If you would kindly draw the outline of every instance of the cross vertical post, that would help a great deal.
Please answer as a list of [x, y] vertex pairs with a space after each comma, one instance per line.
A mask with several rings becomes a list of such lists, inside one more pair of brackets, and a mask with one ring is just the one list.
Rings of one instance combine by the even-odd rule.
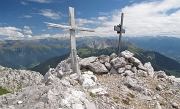
[[124, 13], [121, 13], [121, 24], [120, 24], [116, 26], [114, 26], [114, 30], [117, 31], [118, 35], [119, 33], [119, 37], [118, 50], [118, 56], [120, 56], [120, 45], [121, 41], [122, 33], [125, 33], [125, 30], [123, 28], [123, 21]]
[[[71, 64], [73, 71], [73, 73], [77, 73], [78, 77], [79, 78], [81, 74], [77, 58], [76, 45], [75, 30], [76, 29], [70, 29], [70, 33], [71, 47]], [[72, 28], [75, 27], [74, 14], [74, 8], [70, 7], [69, 8], [69, 24]]]
[[73, 73], [77, 73], [78, 77], [78, 79], [80, 78], [81, 74], [80, 67], [79, 69], [79, 64], [77, 58], [76, 45], [75, 30], [83, 31], [94, 32], [94, 30], [86, 28], [81, 27], [77, 27], [75, 24], [74, 12], [74, 8], [73, 7], [69, 7], [69, 24], [70, 26], [63, 25], [57, 24], [47, 22], [43, 22], [46, 23], [48, 26], [52, 27], [59, 28], [69, 29], [70, 30], [71, 50], [71, 64], [73, 72]]

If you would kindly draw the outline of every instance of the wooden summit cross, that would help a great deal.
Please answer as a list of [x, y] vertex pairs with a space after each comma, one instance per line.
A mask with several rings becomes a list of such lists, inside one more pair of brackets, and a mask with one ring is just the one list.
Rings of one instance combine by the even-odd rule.
[[86, 31], [90, 32], [94, 32], [94, 30], [86, 28], [80, 27], [75, 26], [74, 10], [74, 9], [73, 7], [69, 7], [69, 24], [70, 26], [63, 25], [57, 24], [52, 23], [44, 22], [45, 23], [49, 26], [51, 27], [60, 28], [69, 29], [70, 31], [71, 48], [71, 62], [73, 73], [77, 73], [78, 77], [79, 80], [81, 73], [79, 66], [79, 64], [77, 58], [76, 45], [75, 30]]

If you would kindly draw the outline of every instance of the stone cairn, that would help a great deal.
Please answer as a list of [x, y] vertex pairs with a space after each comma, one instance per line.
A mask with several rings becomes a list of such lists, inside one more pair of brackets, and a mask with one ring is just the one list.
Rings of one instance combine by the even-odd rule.
[[72, 72], [71, 65], [71, 59], [69, 58], [59, 63], [56, 68], [50, 68], [48, 72], [45, 74], [43, 83], [22, 88], [22, 92], [18, 92], [14, 94], [7, 94], [0, 96], [0, 108], [5, 109], [144, 109], [148, 108], [157, 109], [169, 109], [173, 108], [178, 109], [180, 108], [180, 78], [176, 78], [173, 76], [167, 76], [164, 71], [154, 71], [153, 67], [152, 67], [150, 62], [143, 64], [137, 58], [133, 57], [133, 53], [126, 51], [121, 52], [121, 57], [118, 57], [114, 52], [111, 56], [103, 55], [99, 57], [90, 57], [82, 59], [78, 58], [81, 70], [81, 75], [80, 80], [77, 74]]

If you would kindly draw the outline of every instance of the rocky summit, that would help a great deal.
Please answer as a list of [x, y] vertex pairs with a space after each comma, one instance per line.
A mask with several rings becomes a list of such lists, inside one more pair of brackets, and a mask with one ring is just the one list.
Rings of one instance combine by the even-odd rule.
[[[96, 57], [90, 57], [82, 59], [78, 58], [79, 63], [81, 71], [81, 75], [79, 79], [75, 72], [73, 74], [71, 67], [71, 59], [69, 58], [59, 63], [56, 68], [50, 68], [43, 78], [39, 73], [32, 72], [28, 72], [29, 77], [27, 74], [22, 74], [22, 71], [13, 71], [7, 74], [1, 73], [0, 83], [5, 82], [5, 78], [9, 78], [10, 81], [2, 87], [9, 89], [7, 84], [13, 84], [14, 80], [18, 81], [27, 80], [28, 78], [32, 78], [28, 81], [32, 80], [30, 85], [25, 85], [26, 87], [21, 87], [21, 90], [13, 90], [13, 88], [9, 88], [12, 93], [6, 94], [0, 96], [0, 108], [5, 109], [180, 109], [180, 79], [173, 76], [167, 76], [164, 71], [155, 71], [149, 62], [142, 64], [140, 60], [134, 57], [132, 52], [126, 51], [121, 52], [121, 56], [119, 58], [114, 52], [111, 56], [103, 55]], [[28, 82], [21, 82], [22, 86]]]

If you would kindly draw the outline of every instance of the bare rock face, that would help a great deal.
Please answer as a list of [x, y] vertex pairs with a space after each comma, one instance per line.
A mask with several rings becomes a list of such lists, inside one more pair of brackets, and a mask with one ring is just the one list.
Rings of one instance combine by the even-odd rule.
[[19, 70], [13, 70], [10, 68], [8, 68], [0, 66], [0, 86], [1, 86], [9, 91], [13, 93], [18, 91], [18, 92], [22, 90], [22, 88], [33, 85], [40, 84], [41, 84], [44, 78], [43, 79], [43, 75], [42, 75], [38, 72], [33, 71]]

